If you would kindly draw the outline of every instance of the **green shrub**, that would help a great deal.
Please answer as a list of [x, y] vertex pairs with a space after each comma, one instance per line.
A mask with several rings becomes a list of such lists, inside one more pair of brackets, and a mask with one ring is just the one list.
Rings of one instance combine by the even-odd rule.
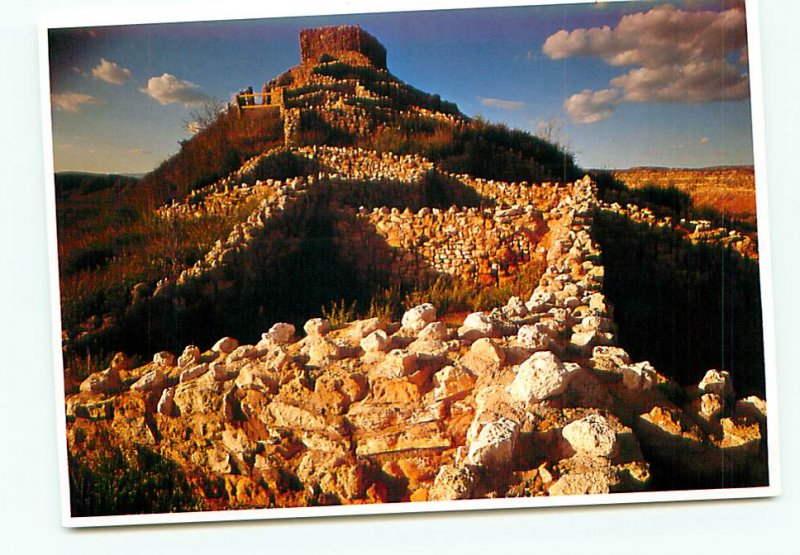
[[356, 311], [357, 302], [355, 301], [348, 305], [344, 299], [337, 301], [333, 301], [327, 306], [320, 307], [323, 317], [329, 320], [332, 326], [336, 327], [346, 324], [355, 320], [357, 312]]
[[70, 453], [68, 461], [71, 511], [73, 517], [113, 515], [167, 513], [203, 510], [202, 502], [177, 464], [142, 446], [137, 446], [126, 454], [118, 447], [90, 462], [83, 461]]

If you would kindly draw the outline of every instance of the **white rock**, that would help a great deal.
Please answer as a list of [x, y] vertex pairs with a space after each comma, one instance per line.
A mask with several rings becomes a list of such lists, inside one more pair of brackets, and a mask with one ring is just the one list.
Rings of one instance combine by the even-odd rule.
[[157, 365], [169, 367], [172, 367], [176, 365], [176, 358], [174, 354], [170, 352], [166, 351], [160, 351], [153, 356], [153, 362]]
[[101, 372], [96, 372], [90, 375], [80, 384], [79, 389], [81, 392], [104, 393], [113, 393], [119, 391], [122, 386], [119, 370], [114, 368], [110, 368]]
[[657, 374], [655, 370], [648, 361], [643, 361], [638, 363], [623, 366], [621, 370], [623, 378], [623, 385], [628, 389], [642, 391], [646, 391], [652, 389], [656, 382]]
[[482, 312], [477, 312], [471, 313], [464, 319], [463, 326], [474, 329], [486, 332], [490, 332], [494, 330], [495, 324], [489, 317], [488, 315], [481, 311]]
[[227, 361], [232, 363], [236, 361], [248, 358], [252, 358], [258, 354], [258, 350], [252, 345], [240, 345], [233, 350], [228, 356]]
[[555, 302], [555, 296], [551, 291], [547, 291], [537, 288], [532, 295], [526, 304], [526, 308], [531, 312], [545, 312], [550, 309]]
[[276, 343], [281, 344], [285, 344], [290, 342], [296, 331], [294, 325], [287, 323], [276, 323], [269, 329], [267, 333], [262, 335], [262, 339], [266, 335]]
[[325, 336], [331, 329], [330, 323], [327, 319], [321, 318], [311, 318], [304, 325], [304, 330], [308, 336]]
[[403, 329], [411, 333], [418, 333], [430, 323], [434, 321], [436, 317], [436, 308], [431, 303], [425, 303], [412, 308], [404, 313], [401, 321]]
[[171, 387], [163, 390], [157, 405], [157, 412], [164, 415], [169, 416], [173, 415], [174, 409], [174, 400], [175, 388]]
[[450, 335], [446, 325], [444, 322], [436, 321], [428, 324], [419, 332], [418, 339], [422, 341], [445, 341], [449, 339]]
[[693, 402], [693, 407], [698, 414], [706, 420], [711, 420], [718, 419], [721, 415], [725, 405], [724, 399], [713, 393], [706, 393]]
[[355, 321], [352, 325], [352, 335], [358, 340], [360, 340], [379, 330], [386, 331], [386, 323], [380, 318], [377, 317], [364, 320]]
[[523, 318], [529, 314], [528, 309], [520, 297], [512, 296], [507, 303], [502, 309], [502, 313], [508, 318]]
[[500, 335], [500, 329], [496, 322], [491, 319], [488, 315], [483, 312], [476, 312], [468, 315], [465, 319], [463, 324], [457, 331], [459, 338], [468, 341], [474, 341], [481, 338], [488, 337], [495, 337]]
[[178, 367], [185, 368], [196, 364], [200, 357], [200, 350], [197, 346], [191, 345], [186, 346], [181, 355], [178, 359]]
[[455, 466], [447, 464], [441, 467], [434, 481], [433, 487], [430, 489], [429, 498], [434, 501], [441, 500], [453, 500], [466, 499], [470, 498], [474, 488], [476, 480], [475, 470], [468, 466]]
[[391, 346], [391, 340], [385, 331], [379, 329], [374, 331], [360, 341], [361, 348], [366, 352], [387, 351]]
[[470, 348], [470, 353], [478, 357], [485, 359], [490, 362], [494, 363], [501, 364], [505, 361], [505, 351], [488, 338], [480, 338], [474, 342]]
[[235, 338], [229, 337], [223, 337], [214, 344], [212, 350], [226, 355], [234, 351], [238, 347], [239, 343]]
[[434, 391], [434, 400], [439, 401], [449, 399], [459, 396], [473, 389], [476, 381], [476, 377], [466, 369], [460, 366], [456, 367], [447, 365], [433, 375]]
[[164, 376], [160, 369], [157, 368], [147, 373], [130, 386], [130, 389], [134, 391], [152, 391], [163, 386], [164, 382]]
[[519, 424], [505, 417], [502, 417], [496, 421], [490, 422], [483, 426], [477, 438], [470, 444], [467, 459], [467, 463], [491, 469], [500, 469], [506, 467], [511, 461], [519, 432]]
[[184, 370], [180, 375], [178, 380], [182, 383], [197, 378], [204, 374], [208, 371], [209, 365], [208, 363], [202, 363]]
[[325, 337], [317, 335], [312, 335], [313, 340], [308, 345], [309, 364], [313, 366], [320, 367], [324, 366], [334, 361], [344, 358], [344, 351], [341, 346]]
[[509, 388], [509, 393], [512, 398], [523, 403], [537, 402], [564, 393], [573, 375], [580, 367], [576, 365], [565, 365], [550, 351], [541, 351], [534, 354], [520, 365], [518, 372]]
[[588, 331], [608, 332], [611, 328], [611, 321], [606, 318], [598, 316], [587, 316], [582, 319], [580, 326], [583, 330]]
[[527, 349], [540, 350], [547, 350], [549, 347], [551, 339], [549, 333], [542, 329], [543, 326], [536, 324], [537, 325], [526, 324], [526, 325], [521, 326], [517, 334], [517, 339], [520, 344]]
[[628, 353], [623, 349], [619, 347], [609, 346], [598, 346], [593, 348], [591, 362], [596, 369], [607, 371], [620, 371], [623, 366], [630, 365], [632, 361]]
[[720, 371], [712, 369], [707, 372], [699, 384], [699, 389], [706, 393], [714, 393], [723, 398], [729, 397], [733, 395], [733, 387], [731, 377], [729, 371]]
[[394, 349], [388, 353], [378, 367], [378, 371], [381, 375], [392, 378], [397, 378], [406, 376], [412, 374], [417, 370], [418, 364], [418, 358], [417, 354], [411, 352], [403, 349]]
[[616, 435], [604, 417], [598, 414], [591, 414], [581, 419], [572, 422], [562, 428], [562, 435], [575, 451], [595, 457], [608, 457], [613, 453], [616, 446]]
[[277, 391], [277, 382], [276, 377], [263, 366], [259, 364], [249, 363], [242, 367], [237, 375], [234, 383], [239, 387], [244, 388], [252, 388], [265, 389], [271, 391]]

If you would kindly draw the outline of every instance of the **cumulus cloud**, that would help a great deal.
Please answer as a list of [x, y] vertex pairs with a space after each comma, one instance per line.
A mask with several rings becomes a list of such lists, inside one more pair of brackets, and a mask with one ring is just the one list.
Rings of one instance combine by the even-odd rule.
[[651, 102], [694, 103], [724, 100], [737, 100], [749, 97], [749, 79], [747, 74], [740, 74], [736, 68], [723, 60], [701, 60], [680, 65], [675, 64], [656, 67], [644, 67], [633, 69], [626, 74], [612, 79], [609, 84], [624, 90], [624, 100], [630, 102]]
[[121, 67], [115, 63], [107, 60], [105, 58], [101, 58], [100, 63], [95, 67], [91, 71], [92, 76], [97, 79], [113, 84], [123, 84], [131, 79], [131, 73], [129, 69]]
[[[749, 97], [749, 82], [746, 53], [747, 43], [745, 13], [742, 5], [735, 1], [730, 8], [722, 11], [704, 10], [685, 10], [668, 5], [654, 8], [649, 11], [625, 15], [614, 28], [608, 26], [576, 29], [572, 31], [561, 30], [547, 38], [542, 48], [544, 54], [553, 59], [563, 59], [573, 57], [591, 57], [600, 58], [612, 67], [631, 68], [627, 72], [612, 79], [610, 85], [618, 90], [619, 102], [657, 102], [690, 103], [743, 99]], [[579, 100], [587, 100], [590, 96], [584, 91], [577, 96]], [[737, 63], [728, 60], [731, 56]]]
[[57, 111], [72, 112], [79, 112], [84, 105], [97, 104], [98, 102], [97, 98], [91, 95], [79, 93], [60, 93], [62, 94], [53, 93], [51, 96], [51, 101], [52, 105]]
[[506, 110], [520, 110], [525, 107], [525, 103], [520, 101], [508, 100], [504, 99], [479, 97], [480, 101], [482, 105], [487, 106], [498, 108]]
[[175, 103], [187, 106], [197, 106], [213, 99], [201, 91], [199, 86], [189, 81], [179, 79], [171, 74], [165, 73], [159, 77], [153, 77], [148, 80], [146, 87], [140, 89], [140, 91], [154, 99], [163, 105]]
[[586, 89], [581, 92], [570, 96], [564, 103], [564, 108], [572, 121], [577, 124], [588, 124], [600, 122], [612, 116], [619, 102], [619, 92], [614, 89], [606, 89], [598, 91], [593, 91], [590, 89]]

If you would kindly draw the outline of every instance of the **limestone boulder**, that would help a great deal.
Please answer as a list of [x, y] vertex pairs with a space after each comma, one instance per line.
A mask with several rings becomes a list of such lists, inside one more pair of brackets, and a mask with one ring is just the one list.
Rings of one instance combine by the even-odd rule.
[[270, 339], [280, 345], [290, 343], [294, 336], [296, 330], [294, 325], [287, 323], [280, 322], [273, 325], [266, 333], [261, 336], [263, 340], [265, 334]]
[[435, 401], [451, 400], [459, 398], [473, 390], [477, 378], [465, 368], [458, 366], [448, 366], [444, 367], [434, 374], [433, 378], [434, 388], [434, 397]]
[[163, 388], [165, 383], [165, 378], [160, 368], [157, 368], [152, 370], [144, 375], [130, 386], [130, 389], [134, 391], [154, 391]]
[[429, 499], [435, 501], [469, 499], [471, 496], [477, 481], [477, 473], [473, 468], [466, 466], [457, 466], [446, 464], [441, 467], [434, 480], [434, 484], [429, 491]]
[[595, 346], [592, 351], [591, 364], [595, 369], [608, 372], [620, 372], [623, 367], [632, 364], [632, 360], [628, 354], [623, 348], [614, 346]]
[[178, 359], [178, 367], [183, 368], [187, 368], [194, 365], [199, 361], [201, 353], [199, 347], [192, 345], [188, 345]]
[[471, 342], [481, 338], [496, 337], [500, 335], [501, 329], [497, 322], [492, 319], [485, 312], [476, 312], [468, 315], [465, 319], [462, 326], [458, 330], [458, 335], [460, 339]]
[[304, 325], [304, 331], [309, 336], [317, 336], [321, 337], [327, 334], [331, 329], [331, 324], [327, 319], [321, 318], [311, 318]]
[[438, 321], [428, 323], [419, 333], [418, 336], [418, 340], [426, 342], [431, 341], [446, 341], [450, 338], [450, 334], [445, 323]]
[[353, 322], [350, 326], [350, 334], [358, 341], [367, 337], [377, 331], [381, 331], [386, 332], [387, 328], [386, 323], [380, 318], [377, 317]]
[[724, 398], [732, 397], [734, 393], [731, 375], [728, 371], [721, 371], [713, 369], [707, 372], [699, 384], [699, 389], [704, 393], [712, 393]]
[[209, 363], [204, 362], [193, 366], [185, 370], [180, 374], [179, 378], [179, 382], [186, 382], [197, 378], [201, 376], [207, 372], [209, 368]]
[[160, 351], [155, 354], [153, 358], [153, 363], [159, 366], [168, 367], [174, 367], [176, 364], [176, 358], [174, 354], [170, 352], [166, 351]]
[[576, 365], [564, 364], [550, 351], [542, 351], [534, 354], [521, 364], [515, 377], [508, 390], [511, 397], [517, 401], [524, 403], [538, 402], [551, 397], [564, 393], [572, 377], [581, 368]]
[[517, 334], [517, 340], [520, 345], [527, 349], [531, 349], [537, 351], [549, 349], [551, 342], [551, 337], [545, 327], [539, 324], [532, 325], [527, 323], [521, 327]]
[[408, 376], [417, 371], [419, 367], [419, 359], [417, 354], [404, 349], [394, 349], [388, 353], [384, 359], [378, 366], [376, 370], [378, 375], [390, 378], [398, 378]]
[[537, 288], [531, 296], [526, 305], [527, 310], [532, 313], [539, 313], [546, 312], [555, 305], [556, 298], [553, 292], [538, 288]]
[[175, 388], [171, 387], [163, 390], [156, 407], [157, 412], [166, 416], [173, 416], [175, 406], [174, 401]]
[[377, 329], [362, 339], [361, 338], [360, 345], [365, 352], [388, 351], [391, 347], [392, 341], [385, 331], [380, 329]]
[[317, 367], [322, 367], [331, 363], [344, 357], [344, 351], [342, 347], [335, 342], [327, 338], [320, 335], [313, 335], [308, 337], [312, 340], [307, 345], [307, 351], [309, 358], [308, 364]]
[[577, 453], [585, 454], [592, 457], [598, 457], [609, 458], [615, 450], [617, 445], [616, 434], [605, 418], [599, 414], [590, 414], [563, 427], [562, 434], [564, 438]]
[[521, 319], [529, 315], [529, 310], [522, 299], [513, 295], [501, 310], [503, 315], [507, 318], [512, 319]]
[[79, 389], [82, 392], [110, 394], [118, 392], [122, 389], [122, 382], [120, 376], [119, 370], [113, 368], [109, 368], [103, 371], [94, 373], [90, 375], [80, 384]]
[[505, 469], [510, 465], [519, 434], [519, 424], [511, 419], [502, 417], [497, 420], [483, 425], [476, 439], [470, 443], [467, 459], [467, 463], [493, 470]]
[[240, 345], [229, 354], [225, 362], [232, 363], [241, 360], [248, 359], [256, 357], [259, 353], [258, 349], [252, 345]]
[[212, 350], [218, 353], [226, 355], [232, 352], [239, 346], [239, 342], [235, 338], [229, 337], [224, 337], [220, 339], [213, 345]]
[[652, 389], [657, 382], [657, 373], [654, 368], [650, 365], [648, 361], [644, 361], [638, 363], [626, 365], [621, 367], [621, 371], [623, 379], [623, 384], [627, 389], [637, 391], [646, 391]]
[[417, 334], [425, 328], [425, 327], [436, 319], [436, 308], [431, 303], [425, 303], [414, 307], [404, 313], [401, 322], [403, 330], [412, 334]]
[[765, 401], [756, 396], [749, 396], [749, 397], [735, 401], [735, 412], [738, 417], [759, 421], [765, 420], [767, 416], [767, 405]]

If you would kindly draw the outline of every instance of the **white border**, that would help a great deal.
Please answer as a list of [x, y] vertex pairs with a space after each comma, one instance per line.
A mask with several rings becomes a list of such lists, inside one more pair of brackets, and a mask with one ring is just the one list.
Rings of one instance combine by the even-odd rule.
[[[159, 13], [147, 13], [119, 10], [53, 13], [44, 18], [39, 24], [40, 71], [48, 245], [50, 275], [56, 428], [62, 526], [69, 528], [309, 518], [332, 516], [376, 515], [474, 510], [607, 505], [760, 498], [780, 496], [781, 490], [776, 372], [775, 335], [766, 172], [766, 157], [758, 0], [745, 0], [747, 19], [754, 159], [756, 188], [766, 385], [769, 415], [768, 453], [769, 485], [764, 487], [630, 493], [577, 496], [483, 499], [413, 503], [412, 502], [321, 507], [306, 507], [109, 516], [71, 517], [67, 460], [66, 417], [61, 336], [60, 290], [59, 283], [51, 105], [47, 32], [56, 28], [232, 20], [441, 10], [446, 9], [490, 8], [591, 3], [585, 0], [544, 1], [540, 0], [435, 0], [407, 2], [402, 9], [376, 7], [374, 2], [360, 0], [333, 4], [331, 11], [305, 10], [295, 5], [273, 5], [267, 14], [255, 4], [244, 5], [234, 17], [218, 7], [198, 9], [191, 18], [183, 11], [171, 7]], [[625, 2], [630, 0], [605, 0], [609, 2]]]

